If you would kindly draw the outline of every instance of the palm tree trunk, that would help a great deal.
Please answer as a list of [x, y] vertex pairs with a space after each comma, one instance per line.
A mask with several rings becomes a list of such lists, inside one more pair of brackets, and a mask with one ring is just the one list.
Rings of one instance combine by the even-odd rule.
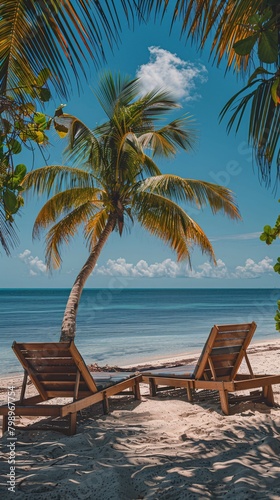
[[92, 272], [96, 264], [101, 251], [113, 229], [114, 229], [116, 219], [115, 214], [110, 214], [106, 225], [97, 243], [90, 254], [86, 262], [79, 273], [73, 285], [67, 302], [62, 323], [60, 342], [74, 340], [76, 332], [76, 320], [80, 298], [86, 281]]

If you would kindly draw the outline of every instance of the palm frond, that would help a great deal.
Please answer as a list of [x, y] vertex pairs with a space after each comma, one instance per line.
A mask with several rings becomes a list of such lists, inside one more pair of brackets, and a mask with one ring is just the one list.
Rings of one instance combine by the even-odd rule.
[[7, 256], [11, 256], [11, 251], [18, 245], [19, 241], [19, 239], [14, 226], [11, 222], [6, 219], [6, 216], [4, 211], [0, 205], [0, 245], [3, 249]]
[[129, 105], [137, 96], [139, 91], [139, 83], [138, 79], [132, 79], [128, 76], [123, 76], [119, 73], [114, 75], [111, 72], [107, 71], [101, 75], [98, 88], [93, 91], [95, 95], [106, 114], [111, 119], [115, 112], [116, 108], [125, 107]]
[[210, 258], [215, 262], [214, 252], [211, 244], [200, 226], [184, 212], [182, 208], [174, 202], [164, 197], [154, 193], [148, 193], [143, 191], [135, 193], [134, 202], [134, 211], [139, 222], [147, 231], [161, 239], [171, 247], [177, 254], [178, 261], [186, 259], [190, 263], [190, 251], [193, 244], [198, 245], [201, 249], [203, 253], [207, 253]]
[[35, 170], [28, 173], [25, 177], [22, 184], [25, 192], [30, 191], [39, 195], [45, 194], [49, 197], [51, 193], [55, 194], [65, 189], [76, 187], [94, 187], [95, 183], [95, 180], [92, 174], [77, 168], [58, 165], [53, 165], [51, 166], [46, 166]]
[[136, 0], [122, 0], [117, 10], [114, 3], [86, 0], [51, 0], [42, 0], [34, 2], [22, 0], [3, 0], [0, 4], [0, 17], [1, 21], [0, 32], [0, 58], [2, 62], [0, 72], [0, 89], [2, 95], [9, 88], [13, 88], [20, 73], [25, 80], [29, 82], [32, 74], [37, 74], [44, 68], [48, 68], [51, 72], [51, 80], [56, 90], [61, 96], [68, 97], [72, 74], [79, 83], [81, 71], [87, 77], [87, 68], [89, 59], [93, 60], [97, 66], [105, 60], [104, 39], [112, 50], [113, 45], [118, 43], [122, 20], [122, 14], [128, 23], [134, 18], [135, 12], [139, 13]]
[[98, 241], [106, 226], [108, 219], [108, 210], [104, 209], [98, 212], [92, 216], [86, 224], [84, 230], [84, 234], [87, 241], [88, 247], [92, 250]]
[[212, 37], [211, 52], [218, 64], [219, 64], [224, 56], [226, 57], [228, 69], [232, 65], [236, 70], [245, 69], [248, 65], [249, 57], [240, 56], [234, 51], [233, 46], [239, 40], [245, 38], [251, 34], [251, 28], [249, 20], [252, 14], [266, 7], [266, 3], [262, 0], [229, 0], [225, 2], [224, 0], [178, 0], [174, 3], [168, 0], [139, 0], [139, 9], [146, 20], [154, 14], [155, 18], [161, 15], [162, 19], [167, 16], [171, 19], [170, 25], [172, 29], [176, 22], [181, 24], [181, 37], [190, 38], [198, 43], [199, 47], [203, 48], [210, 37]]
[[[280, 127], [280, 106], [276, 106], [271, 95], [271, 91], [274, 81], [274, 77], [268, 80], [258, 79], [253, 80], [227, 102], [220, 114], [221, 121], [225, 117], [226, 113], [233, 112], [228, 122], [227, 129], [229, 133], [235, 123], [235, 128], [236, 132], [238, 131], [243, 117], [246, 112], [249, 112], [249, 118], [248, 141], [255, 151], [256, 162], [260, 170], [261, 177], [268, 186], [271, 179], [271, 168], [273, 159], [276, 159], [276, 179], [280, 177], [280, 163], [279, 159], [280, 153], [280, 137], [279, 133]], [[252, 90], [250, 89], [257, 84], [256, 88]]]
[[185, 179], [175, 175], [169, 174], [164, 174], [162, 175], [154, 176], [146, 179], [139, 184], [138, 190], [141, 192], [151, 192], [166, 196], [179, 202], [195, 203], [198, 208], [201, 208], [209, 204], [211, 209], [214, 214], [221, 210], [232, 219], [241, 219], [240, 214], [234, 200], [232, 192], [228, 188], [207, 182], [193, 179]]
[[73, 210], [64, 217], [61, 220], [51, 227], [46, 236], [46, 252], [45, 250], [47, 268], [54, 269], [60, 267], [62, 261], [61, 254], [61, 249], [62, 245], [68, 245], [77, 232], [81, 224], [86, 224], [88, 218], [94, 214], [94, 208], [95, 208], [91, 202], [87, 202]]
[[190, 120], [190, 116], [186, 115], [185, 117], [175, 120], [158, 130], [150, 131], [139, 137], [139, 141], [141, 142], [143, 149], [147, 148], [152, 150], [154, 155], [166, 156], [175, 155], [179, 147], [186, 151], [192, 150], [193, 149], [196, 137], [195, 131], [191, 127], [187, 127], [187, 125]]
[[75, 188], [58, 193], [45, 203], [36, 218], [33, 229], [33, 238], [38, 237], [41, 231], [46, 228], [60, 218], [63, 214], [67, 214], [71, 211], [83, 206], [85, 211], [85, 216], [90, 217], [97, 211], [99, 210], [101, 205], [100, 198], [100, 190], [95, 188], [85, 187], [81, 188]]

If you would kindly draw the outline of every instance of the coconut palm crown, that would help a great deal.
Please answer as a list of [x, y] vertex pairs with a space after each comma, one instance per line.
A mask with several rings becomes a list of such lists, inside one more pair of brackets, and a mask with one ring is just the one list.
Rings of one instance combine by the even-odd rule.
[[67, 155], [73, 166], [49, 166], [37, 169], [27, 175], [24, 182], [25, 189], [52, 197], [45, 204], [37, 216], [34, 227], [35, 237], [48, 228], [46, 239], [46, 261], [49, 268], [59, 267], [61, 263], [61, 245], [69, 242], [82, 224], [89, 250], [89, 257], [76, 278], [67, 303], [62, 325], [61, 341], [73, 339], [75, 335], [77, 310], [84, 285], [94, 268], [102, 249], [114, 229], [121, 235], [124, 228], [136, 221], [150, 233], [160, 238], [174, 250], [179, 261], [186, 259], [190, 262], [190, 251], [193, 245], [197, 245], [215, 262], [214, 252], [210, 242], [202, 229], [179, 204], [191, 203], [200, 208], [208, 204], [214, 213], [221, 211], [233, 219], [241, 218], [231, 192], [226, 188], [207, 182], [182, 178], [173, 174], [162, 174], [154, 157], [174, 157], [178, 149], [189, 151], [194, 144], [194, 133], [190, 126], [190, 116], [185, 116], [162, 125], [159, 119], [178, 107], [177, 101], [167, 92], [158, 89], [141, 96], [139, 80], [105, 73], [101, 79], [96, 95], [108, 118], [105, 123], [91, 131], [80, 121], [68, 115], [59, 116], [60, 123], [67, 123], [69, 143], [67, 150]]

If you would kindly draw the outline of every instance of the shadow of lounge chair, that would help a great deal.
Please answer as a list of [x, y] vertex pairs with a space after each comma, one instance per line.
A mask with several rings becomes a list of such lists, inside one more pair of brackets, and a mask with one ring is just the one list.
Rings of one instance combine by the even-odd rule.
[[[149, 383], [151, 396], [155, 396], [158, 390], [163, 390], [167, 388], [186, 388], [189, 401], [192, 401], [193, 391], [199, 389], [214, 390], [219, 392], [221, 407], [224, 414], [229, 415], [229, 400], [228, 393], [252, 390], [251, 394], [236, 398], [231, 398], [231, 401], [236, 401], [252, 399], [264, 402], [270, 406], [274, 405], [272, 385], [280, 383], [280, 375], [255, 375], [253, 371], [246, 352], [256, 329], [257, 324], [253, 322], [249, 324], [241, 324], [213, 326], [202, 352], [196, 365], [187, 365], [174, 368], [166, 368], [142, 372], [142, 382]], [[243, 361], [247, 364], [248, 374], [239, 373], [240, 366]]]
[[[133, 394], [136, 399], [140, 399], [139, 383], [142, 377], [134, 373], [120, 372], [97, 372], [96, 377], [91, 375], [81, 355], [73, 342], [45, 343], [18, 343], [14, 342], [12, 347], [24, 369], [24, 374], [20, 399], [12, 403], [14, 415], [27, 416], [67, 417], [68, 421], [67, 433], [71, 435], [76, 433], [77, 412], [99, 402], [103, 403], [104, 414], [109, 412], [109, 397], [121, 394]], [[8, 428], [8, 422], [11, 405], [7, 404], [0, 407], [0, 415], [3, 415], [3, 434]], [[25, 397], [28, 376], [37, 389], [38, 395], [30, 397]], [[64, 401], [59, 404], [51, 401], [55, 398], [71, 398], [69, 403]]]

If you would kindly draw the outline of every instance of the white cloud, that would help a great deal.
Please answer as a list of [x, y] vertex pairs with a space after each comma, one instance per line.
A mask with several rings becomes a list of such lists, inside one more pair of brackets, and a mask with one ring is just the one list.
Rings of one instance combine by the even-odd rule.
[[116, 260], [108, 260], [107, 265], [96, 269], [97, 274], [113, 276], [134, 277], [146, 277], [150, 278], [159, 277], [176, 277], [179, 273], [180, 266], [175, 262], [170, 259], [167, 259], [162, 262], [149, 265], [145, 260], [141, 260], [135, 265], [126, 262], [126, 259], [120, 258]]
[[29, 274], [32, 276], [35, 276], [41, 273], [45, 273], [47, 272], [47, 268], [43, 261], [38, 258], [40, 257], [36, 256], [36, 257], [32, 256], [31, 251], [27, 249], [23, 252], [23, 253], [19, 254], [19, 259], [23, 261], [27, 266], [29, 270]]
[[216, 279], [232, 279], [257, 278], [265, 274], [269, 274], [273, 272], [272, 259], [266, 257], [257, 263], [252, 259], [247, 259], [244, 266], [237, 266], [234, 270], [229, 270], [226, 264], [219, 258], [216, 265], [206, 262], [198, 266], [197, 269], [191, 269], [185, 264], [179, 264], [174, 261], [167, 259], [160, 263], [149, 264], [144, 260], [140, 260], [137, 264], [127, 263], [123, 257], [116, 260], [108, 260], [106, 265], [95, 269], [96, 274], [107, 276], [117, 276], [135, 278], [159, 278], [163, 277], [174, 278], [182, 278], [205, 279], [211, 278]]
[[196, 92], [197, 82], [205, 83], [207, 80], [207, 70], [205, 66], [199, 63], [195, 65], [194, 63], [180, 59], [177, 55], [170, 52], [159, 47], [149, 46], [150, 60], [147, 64], [141, 65], [137, 72], [137, 76], [141, 81], [143, 93], [149, 92], [155, 88], [169, 89], [176, 98], [186, 101], [196, 100], [199, 96]]
[[264, 274], [273, 273], [273, 267], [271, 264], [274, 260], [268, 257], [265, 258], [258, 262], [259, 263], [254, 262], [251, 258], [248, 258], [245, 263], [245, 266], [236, 266], [235, 273], [238, 278], [256, 278], [261, 276]]
[[190, 275], [190, 277], [197, 278], [197, 279], [206, 278], [227, 278], [231, 277], [226, 265], [221, 259], [217, 259], [217, 263], [216, 267], [208, 262], [203, 263], [203, 264], [198, 266], [199, 271], [192, 271]]

